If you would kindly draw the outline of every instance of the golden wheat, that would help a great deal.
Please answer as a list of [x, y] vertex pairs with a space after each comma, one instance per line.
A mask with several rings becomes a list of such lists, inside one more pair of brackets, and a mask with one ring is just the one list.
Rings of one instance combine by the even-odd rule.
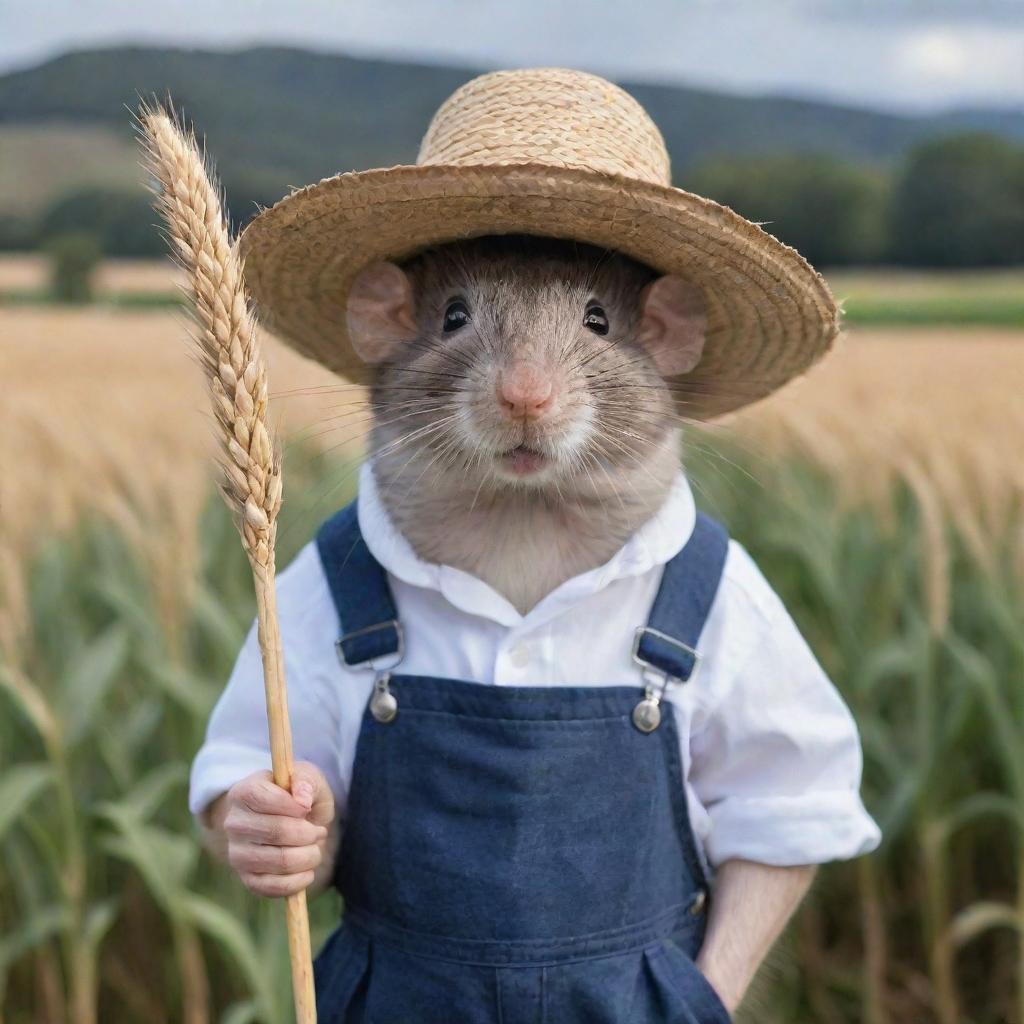
[[[1018, 330], [993, 330], [926, 329], [856, 330], [836, 354], [814, 372], [770, 400], [743, 413], [720, 429], [736, 435], [765, 459], [794, 449], [828, 469], [838, 482], [848, 503], [869, 503], [884, 518], [894, 482], [905, 481], [938, 517], [950, 521], [978, 561], [991, 568], [999, 556], [992, 543], [1020, 529], [1024, 492], [1024, 410], [1024, 337]], [[938, 566], [945, 556], [934, 551], [932, 562]], [[1024, 561], [1024, 543], [1019, 543], [1017, 556]], [[929, 529], [933, 544], [940, 533]]]
[[[197, 509], [204, 497], [211, 446], [201, 380], [179, 341], [181, 315], [167, 310], [141, 312], [0, 307], [0, 379], [16, 383], [0, 408], [0, 503], [8, 546], [24, 560], [45, 537], [91, 509], [135, 516], [141, 530], [149, 523], [149, 543], [165, 545], [167, 564], [183, 553], [182, 571], [166, 581], [187, 578]], [[1024, 492], [1024, 401], [1024, 334], [997, 329], [861, 330], [802, 382], [712, 430], [709, 445], [719, 436], [740, 440], [762, 462], [793, 450], [827, 467], [842, 484], [848, 502], [869, 503], [884, 517], [892, 487], [913, 463], [927, 479], [943, 509], [980, 563], [991, 567], [999, 556], [991, 542], [1019, 521]], [[276, 391], [271, 400], [281, 430], [292, 436], [306, 436], [312, 445], [358, 456], [367, 423], [362, 395], [268, 337], [265, 352]], [[1017, 555], [1024, 561], [1024, 536]]]
[[[255, 320], [245, 292], [241, 259], [231, 243], [220, 193], [193, 134], [174, 122], [164, 110], [143, 105], [139, 113], [140, 137], [146, 167], [157, 182], [154, 205], [166, 223], [171, 244], [188, 277], [195, 319], [194, 348], [204, 369], [213, 410], [219, 428], [215, 433], [223, 477], [221, 492], [234, 516], [252, 569], [256, 594], [259, 643], [262, 658], [273, 778], [280, 787], [291, 788], [294, 763], [282, 648], [276, 611], [275, 543], [282, 491], [280, 450], [273, 442], [267, 423], [268, 397], [266, 371]], [[286, 907], [296, 1018], [299, 1024], [316, 1024], [309, 923], [305, 891], [288, 896]]]
[[265, 368], [255, 324], [244, 290], [240, 258], [233, 252], [219, 194], [192, 135], [184, 133], [162, 110], [143, 107], [140, 116], [146, 167], [159, 184], [154, 205], [166, 222], [175, 253], [188, 273], [197, 327], [194, 333], [195, 349], [205, 369], [214, 413], [219, 422], [220, 459], [225, 478], [223, 494], [236, 516], [247, 554], [254, 566], [266, 567], [271, 563], [281, 492], [280, 454], [272, 444], [266, 421], [268, 399]]

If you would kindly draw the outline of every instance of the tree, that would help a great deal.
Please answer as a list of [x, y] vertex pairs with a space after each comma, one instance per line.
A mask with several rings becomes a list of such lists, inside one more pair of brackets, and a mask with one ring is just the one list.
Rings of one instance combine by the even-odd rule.
[[9, 212], [0, 212], [0, 251], [11, 251], [26, 250], [34, 247], [36, 241], [33, 221], [29, 217], [16, 215]]
[[85, 303], [92, 299], [92, 277], [101, 256], [101, 250], [94, 236], [83, 233], [69, 233], [53, 238], [46, 248], [50, 261], [50, 284], [52, 297], [58, 302], [71, 303]]
[[910, 153], [893, 190], [890, 218], [893, 258], [914, 265], [939, 267], [1000, 265], [1024, 263], [1024, 149], [994, 135], [972, 134], [948, 137], [920, 145]]
[[824, 266], [874, 262], [884, 249], [887, 182], [882, 172], [824, 155], [782, 154], [757, 158], [725, 157], [699, 166], [684, 186], [734, 209], [747, 218], [763, 224], [765, 229], [802, 253], [812, 264]]
[[156, 226], [156, 216], [152, 208], [150, 198], [144, 190], [132, 191], [112, 189], [92, 188], [73, 192], [59, 199], [44, 212], [38, 227], [38, 234], [42, 243], [64, 234], [84, 232], [95, 237], [106, 253], [126, 256], [158, 256], [166, 254], [166, 245]]

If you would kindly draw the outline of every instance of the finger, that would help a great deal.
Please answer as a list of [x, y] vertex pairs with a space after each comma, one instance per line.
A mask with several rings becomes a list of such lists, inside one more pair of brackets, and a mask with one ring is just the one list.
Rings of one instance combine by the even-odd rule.
[[295, 766], [292, 777], [292, 794], [297, 801], [307, 808], [307, 817], [316, 824], [327, 825], [334, 819], [334, 799], [330, 787], [321, 771], [309, 762], [299, 762]]
[[273, 815], [256, 814], [246, 808], [234, 807], [224, 821], [224, 828], [230, 840], [248, 840], [272, 846], [286, 846], [297, 847], [315, 845], [323, 841], [327, 835], [327, 829], [304, 819]]
[[292, 847], [282, 846], [270, 846], [248, 842], [228, 843], [228, 860], [232, 867], [240, 873], [289, 875], [312, 870], [318, 867], [322, 860], [322, 852], [319, 846]]
[[321, 774], [315, 767], [307, 762], [299, 762], [294, 765], [291, 777], [291, 793], [294, 799], [306, 809], [307, 813], [313, 804], [320, 786]]
[[306, 871], [294, 874], [284, 875], [241, 873], [239, 877], [248, 890], [259, 895], [274, 898], [289, 896], [308, 888], [314, 880], [314, 871]]
[[267, 772], [258, 776], [251, 776], [238, 786], [234, 802], [241, 804], [256, 814], [280, 815], [294, 817], [305, 817], [309, 810], [285, 789], [276, 785]]

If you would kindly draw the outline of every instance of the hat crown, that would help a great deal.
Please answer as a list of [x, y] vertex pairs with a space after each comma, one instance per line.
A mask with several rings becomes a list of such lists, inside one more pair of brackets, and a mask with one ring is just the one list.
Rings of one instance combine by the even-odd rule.
[[456, 90], [435, 113], [421, 144], [417, 164], [462, 166], [536, 164], [615, 174], [660, 185], [670, 185], [670, 165], [665, 143], [658, 128], [636, 100], [619, 87], [598, 76], [569, 69], [545, 68], [493, 72], [476, 77]]

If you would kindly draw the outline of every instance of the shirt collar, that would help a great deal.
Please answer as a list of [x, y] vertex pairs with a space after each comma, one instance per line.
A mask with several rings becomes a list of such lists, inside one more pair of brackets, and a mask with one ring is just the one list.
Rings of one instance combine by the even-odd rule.
[[460, 569], [424, 561], [418, 557], [405, 537], [394, 525], [383, 506], [371, 464], [368, 460], [361, 468], [357, 506], [360, 529], [371, 554], [390, 574], [411, 585], [439, 591], [450, 603], [468, 613], [489, 618], [505, 626], [536, 625], [563, 612], [576, 603], [621, 578], [639, 575], [664, 564], [677, 554], [689, 539], [695, 526], [696, 512], [693, 494], [685, 475], [681, 471], [674, 480], [665, 501], [655, 514], [635, 531], [618, 551], [605, 563], [567, 580], [523, 616], [502, 596], [482, 580]]

